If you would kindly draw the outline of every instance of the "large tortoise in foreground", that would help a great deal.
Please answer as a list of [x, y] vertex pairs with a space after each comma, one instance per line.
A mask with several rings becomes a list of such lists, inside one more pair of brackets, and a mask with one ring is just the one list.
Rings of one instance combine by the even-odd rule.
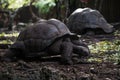
[[113, 26], [108, 23], [107, 22], [104, 18], [100, 13], [99, 11], [88, 8], [79, 8], [77, 9], [69, 16], [68, 20], [67, 25], [71, 32], [77, 33], [80, 34], [85, 34], [91, 32], [97, 34], [105, 33], [109, 33], [113, 32], [114, 28], [113, 30]]
[[61, 61], [65, 63], [63, 64], [73, 64], [72, 57], [73, 53], [77, 54], [81, 57], [82, 56], [84, 57], [89, 55], [89, 53], [90, 53], [88, 48], [87, 45], [80, 41], [78, 36], [70, 32], [68, 28], [67, 28], [65, 24], [58, 20], [54, 19], [52, 19], [48, 20], [40, 21], [31, 26], [27, 27], [25, 30], [20, 33], [15, 43], [12, 45], [11, 46], [3, 57], [3, 60], [8, 61], [14, 60], [16, 58], [25, 58], [23, 59], [34, 57], [41, 57], [57, 55], [61, 55]]

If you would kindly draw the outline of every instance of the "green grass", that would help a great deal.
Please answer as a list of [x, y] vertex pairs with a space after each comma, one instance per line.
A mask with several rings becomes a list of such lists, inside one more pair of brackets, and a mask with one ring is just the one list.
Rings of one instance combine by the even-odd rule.
[[97, 57], [99, 58], [93, 57], [89, 58], [88, 60], [90, 61], [105, 62], [107, 61], [108, 63], [108, 61], [116, 63], [119, 63], [120, 61], [120, 40], [113, 40], [115, 41], [110, 42], [112, 41], [101, 41], [95, 44], [89, 45], [89, 47], [91, 54], [99, 56]]

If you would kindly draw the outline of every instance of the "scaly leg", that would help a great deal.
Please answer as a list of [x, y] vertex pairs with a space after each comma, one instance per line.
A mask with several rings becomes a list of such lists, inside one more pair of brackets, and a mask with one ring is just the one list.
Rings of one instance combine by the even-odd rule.
[[64, 64], [68, 64], [72, 65], [73, 63], [71, 59], [72, 57], [73, 46], [69, 38], [68, 38], [64, 39], [64, 40], [61, 45], [61, 54], [62, 52], [61, 56], [62, 58], [61, 59], [63, 60], [61, 60]]

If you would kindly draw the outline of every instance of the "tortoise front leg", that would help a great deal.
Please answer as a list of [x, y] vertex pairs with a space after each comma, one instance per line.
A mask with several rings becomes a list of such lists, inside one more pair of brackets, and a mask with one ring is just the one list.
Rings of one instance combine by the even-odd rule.
[[4, 61], [9, 62], [14, 61], [15, 56], [14, 58], [15, 54], [16, 55], [13, 51], [12, 52], [9, 48], [2, 57], [1, 60]]
[[61, 54], [62, 52], [61, 56], [61, 60], [63, 63], [64, 64], [68, 64], [72, 65], [73, 63], [71, 58], [72, 58], [73, 45], [72, 44], [69, 38], [65, 38], [67, 39], [64, 39], [61, 45]]

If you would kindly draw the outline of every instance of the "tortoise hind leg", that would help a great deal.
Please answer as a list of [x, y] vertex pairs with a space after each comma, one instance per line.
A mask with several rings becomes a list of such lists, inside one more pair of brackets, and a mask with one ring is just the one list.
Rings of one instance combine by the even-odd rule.
[[14, 61], [13, 55], [14, 57], [15, 55], [14, 51], [13, 53], [9, 48], [6, 53], [2, 56], [1, 60], [4, 61], [9, 62]]
[[15, 57], [22, 57], [20, 56], [24, 57], [24, 53], [25, 49], [24, 43], [20, 41], [17, 42], [12, 45], [11, 46], [3, 56], [2, 59], [4, 61], [11, 62], [9, 61], [13, 61], [17, 58]]

